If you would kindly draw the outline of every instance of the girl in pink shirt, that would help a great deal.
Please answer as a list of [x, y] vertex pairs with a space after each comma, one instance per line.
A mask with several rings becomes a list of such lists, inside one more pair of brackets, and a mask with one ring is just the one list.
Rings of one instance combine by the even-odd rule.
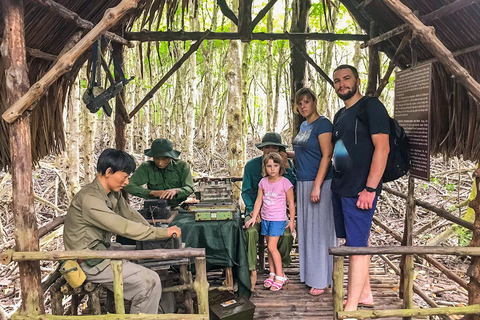
[[[252, 218], [245, 225], [246, 229], [258, 219], [260, 212], [261, 220], [261, 234], [265, 236], [267, 243], [270, 271], [269, 276], [264, 282], [264, 287], [268, 288], [272, 291], [279, 291], [289, 281], [283, 271], [281, 256], [277, 248], [278, 241], [280, 237], [284, 233], [284, 229], [289, 228], [293, 234], [295, 227], [294, 223], [295, 215], [294, 197], [293, 186], [289, 180], [283, 177], [286, 170], [284, 162], [281, 156], [277, 152], [272, 152], [265, 156], [263, 160], [263, 175], [265, 176], [259, 183], [258, 195], [252, 213]], [[287, 225], [286, 205], [288, 201], [290, 213], [290, 219]]]

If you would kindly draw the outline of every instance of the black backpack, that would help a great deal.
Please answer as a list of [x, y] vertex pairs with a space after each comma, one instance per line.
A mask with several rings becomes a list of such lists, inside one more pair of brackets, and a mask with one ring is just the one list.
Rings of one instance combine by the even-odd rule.
[[[389, 117], [390, 121], [390, 130], [389, 141], [390, 149], [385, 170], [382, 178], [383, 182], [389, 182], [397, 179], [407, 174], [410, 167], [409, 142], [408, 138], [404, 130], [395, 119]], [[365, 97], [361, 103], [357, 116], [357, 117], [365, 126], [369, 132], [368, 118], [366, 113], [367, 101], [372, 97]]]

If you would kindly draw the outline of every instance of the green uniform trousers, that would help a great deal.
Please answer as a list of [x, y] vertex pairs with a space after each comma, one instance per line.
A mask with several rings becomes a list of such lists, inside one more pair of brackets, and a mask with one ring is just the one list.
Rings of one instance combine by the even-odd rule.
[[[260, 230], [260, 223], [256, 223], [245, 230], [245, 234], [247, 245], [247, 253], [249, 268], [250, 271], [256, 270], [258, 249], [257, 248], [259, 240]], [[282, 258], [282, 267], [288, 267], [291, 262], [291, 258], [290, 254], [293, 244], [293, 236], [291, 233], [290, 228], [286, 228], [283, 234], [279, 239], [277, 247]], [[245, 222], [251, 219], [251, 215], [245, 216]], [[258, 254], [264, 254], [263, 252]]]

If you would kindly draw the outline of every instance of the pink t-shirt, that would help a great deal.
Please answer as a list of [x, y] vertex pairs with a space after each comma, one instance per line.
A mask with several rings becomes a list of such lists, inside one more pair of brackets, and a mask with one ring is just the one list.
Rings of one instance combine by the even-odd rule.
[[268, 177], [263, 177], [259, 183], [259, 188], [263, 189], [263, 201], [261, 211], [261, 217], [263, 220], [274, 221], [286, 221], [286, 194], [289, 189], [293, 188], [292, 184], [287, 178], [283, 177], [278, 181], [274, 183], [268, 182]]

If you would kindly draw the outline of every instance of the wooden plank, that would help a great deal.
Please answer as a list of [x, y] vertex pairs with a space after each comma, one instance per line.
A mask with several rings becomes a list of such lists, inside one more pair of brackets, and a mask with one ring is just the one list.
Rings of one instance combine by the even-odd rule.
[[270, 0], [265, 6], [257, 15], [253, 20], [251, 26], [251, 31], [253, 31], [256, 26], [263, 18], [273, 6], [277, 1], [278, 0]]

